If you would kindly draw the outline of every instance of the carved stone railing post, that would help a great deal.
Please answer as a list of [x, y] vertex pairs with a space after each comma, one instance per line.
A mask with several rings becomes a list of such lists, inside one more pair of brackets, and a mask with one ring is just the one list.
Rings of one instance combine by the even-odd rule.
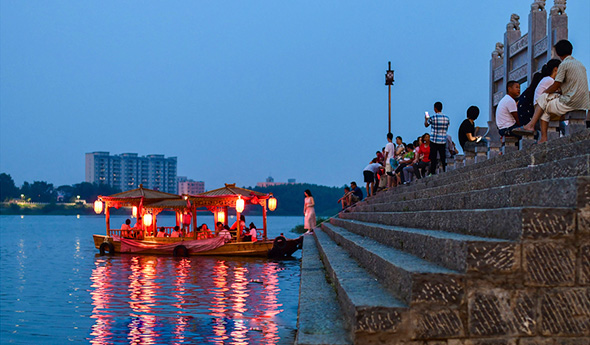
[[465, 156], [464, 154], [457, 154], [454, 159], [455, 159], [454, 165], [455, 169], [458, 169], [464, 166], [464, 162]]
[[576, 111], [569, 112], [564, 116], [568, 122], [566, 129], [566, 135], [570, 135], [572, 134], [586, 129], [586, 123], [587, 115], [586, 111], [582, 110], [574, 110]]

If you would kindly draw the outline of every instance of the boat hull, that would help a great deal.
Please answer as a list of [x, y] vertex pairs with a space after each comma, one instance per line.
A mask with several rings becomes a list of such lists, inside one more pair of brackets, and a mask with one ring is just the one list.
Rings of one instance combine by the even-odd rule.
[[[232, 243], [228, 243], [220, 247], [211, 250], [196, 252], [189, 251], [187, 255], [194, 256], [240, 256], [263, 257], [267, 257], [269, 251], [273, 246], [273, 240], [265, 240], [267, 241], [248, 242]], [[170, 251], [166, 251], [155, 249], [147, 249], [140, 252], [121, 252], [121, 242], [115, 240], [110, 236], [107, 241], [107, 236], [103, 235], [93, 235], [95, 247], [99, 249], [104, 242], [109, 242], [113, 245], [115, 253], [122, 253], [154, 255], [171, 255]], [[143, 240], [137, 241], [143, 244], [151, 245], [155, 245], [176, 243], [181, 246], [185, 241], [181, 238], [165, 238], [163, 239], [155, 239]]]

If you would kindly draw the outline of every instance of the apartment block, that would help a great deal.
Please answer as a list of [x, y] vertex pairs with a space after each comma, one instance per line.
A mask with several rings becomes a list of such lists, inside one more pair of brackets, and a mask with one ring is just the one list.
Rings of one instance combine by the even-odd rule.
[[177, 194], [177, 157], [169, 157], [167, 158], [163, 155], [154, 154], [145, 156], [140, 156], [136, 153], [124, 153], [117, 155], [112, 155], [108, 152], [93, 152], [91, 153], [86, 153], [86, 174], [85, 181], [92, 183], [107, 184], [125, 191], [138, 188], [141, 183], [146, 188], [157, 190], [169, 193]]

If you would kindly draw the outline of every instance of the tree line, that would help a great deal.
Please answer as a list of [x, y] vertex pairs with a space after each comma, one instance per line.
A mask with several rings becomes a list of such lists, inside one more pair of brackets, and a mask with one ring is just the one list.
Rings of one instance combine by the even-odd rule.
[[121, 192], [121, 190], [107, 185], [102, 185], [85, 182], [69, 185], [64, 185], [56, 187], [51, 183], [44, 181], [34, 181], [31, 183], [25, 181], [21, 187], [17, 187], [11, 175], [4, 173], [0, 173], [0, 202], [6, 202], [12, 199], [20, 199], [26, 201], [44, 203], [57, 203], [58, 201], [66, 203], [70, 202], [74, 202], [79, 199], [91, 202], [95, 201], [99, 195], [109, 195]]

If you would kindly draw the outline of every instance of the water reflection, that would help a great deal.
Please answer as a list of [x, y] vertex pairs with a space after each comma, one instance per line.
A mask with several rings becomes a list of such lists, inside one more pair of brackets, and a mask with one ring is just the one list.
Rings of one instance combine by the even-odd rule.
[[97, 258], [91, 276], [92, 317], [94, 321], [89, 341], [93, 344], [129, 343], [134, 344], [191, 344], [195, 343], [226, 344], [280, 344], [278, 316], [283, 310], [279, 300], [279, 281], [280, 263], [259, 259], [249, 259], [229, 260], [217, 258], [188, 258], [178, 259], [166, 257], [134, 256], [122, 255], [109, 258]]

